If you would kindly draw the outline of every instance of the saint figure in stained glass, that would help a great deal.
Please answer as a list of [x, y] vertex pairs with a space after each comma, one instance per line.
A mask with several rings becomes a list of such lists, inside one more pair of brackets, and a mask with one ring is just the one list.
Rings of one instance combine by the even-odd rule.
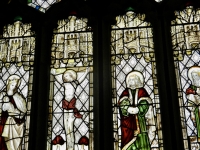
[[200, 106], [199, 108], [200, 100], [200, 67], [198, 66], [192, 66], [188, 71], [188, 77], [192, 83], [191, 84], [186, 90], [186, 93], [188, 101], [188, 108], [190, 111], [190, 117], [194, 125], [197, 129], [197, 141], [200, 142], [200, 119], [199, 112]]
[[200, 28], [199, 24], [200, 18], [199, 13], [200, 15], [200, 9], [194, 9], [193, 6], [188, 6], [182, 11], [175, 11], [176, 19], [171, 22], [172, 24], [171, 30], [174, 59], [175, 69], [177, 77], [177, 84], [179, 100], [180, 111], [181, 119], [182, 129], [184, 144], [184, 150], [192, 149], [191, 150], [195, 149], [199, 149], [200, 137], [199, 113], [200, 91], [199, 89], [200, 85], [200, 66], [200, 57], [199, 53], [200, 41]]
[[19, 150], [22, 139], [24, 135], [24, 131], [25, 115], [27, 110], [26, 105], [26, 101], [23, 95], [19, 92], [18, 93], [18, 88], [20, 85], [21, 81], [19, 76], [17, 75], [11, 75], [7, 80], [7, 84], [5, 89], [0, 93], [0, 101], [2, 101], [2, 108], [0, 127], [0, 146], [1, 150]]
[[[62, 106], [64, 113], [64, 125], [66, 137], [66, 141], [67, 149], [70, 150], [74, 150], [74, 129], [73, 131], [74, 126], [74, 122], [75, 118], [82, 118], [82, 115], [81, 115], [76, 107], [76, 101], [75, 92], [78, 84], [80, 84], [85, 78], [88, 73], [90, 68], [88, 67], [85, 72], [84, 74], [83, 74], [79, 77], [77, 77], [77, 73], [73, 70], [67, 70], [64, 68], [56, 69], [52, 68], [51, 71], [51, 72], [55, 77], [60, 84], [64, 87], [64, 97], [62, 101]], [[56, 143], [57, 144], [62, 144], [60, 143]], [[56, 138], [54, 139], [57, 139], [57, 135]], [[59, 137], [61, 136], [59, 135], [58, 135]], [[53, 140], [54, 144], [55, 142]]]
[[15, 20], [14, 24], [9, 24], [4, 27], [3, 33], [0, 39], [0, 150], [28, 150], [29, 132], [30, 121], [31, 105], [32, 93], [33, 75], [34, 65], [35, 43], [35, 34], [31, 30], [31, 24], [22, 24], [22, 18], [18, 16]]
[[51, 60], [50, 91], [49, 96], [49, 106], [48, 135], [47, 150], [67, 150], [80, 150], [78, 149], [93, 150], [93, 70], [93, 38], [92, 33], [88, 29], [87, 22], [87, 18], [78, 18], [75, 16], [70, 16], [66, 19], [58, 20], [58, 27], [54, 31], [53, 38], [52, 36]]
[[[121, 146], [122, 150], [130, 150], [134, 149], [145, 150], [150, 150], [150, 144], [153, 140], [155, 137], [155, 131], [156, 131], [153, 112], [152, 113], [152, 109], [148, 108], [152, 105], [152, 101], [149, 95], [143, 86], [144, 86], [144, 78], [141, 72], [137, 71], [132, 71], [127, 75], [126, 80], [126, 84], [127, 88], [123, 91], [120, 97], [119, 104], [120, 111], [121, 129], [122, 136], [121, 140], [122, 140]], [[145, 125], [148, 124], [148, 127]]]
[[145, 21], [145, 14], [137, 14], [132, 11], [128, 11], [125, 15], [116, 17], [117, 24], [112, 26], [111, 39], [111, 53], [112, 75], [112, 89], [113, 93], [112, 97], [113, 107], [113, 121], [114, 149], [117, 150], [154, 150], [163, 150], [163, 146], [160, 107], [159, 96], [157, 84], [157, 79], [156, 66], [154, 54], [153, 31], [150, 23]]

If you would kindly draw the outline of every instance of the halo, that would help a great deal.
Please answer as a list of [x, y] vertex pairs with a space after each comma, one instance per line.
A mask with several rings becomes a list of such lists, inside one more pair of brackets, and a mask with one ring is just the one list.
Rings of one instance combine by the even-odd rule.
[[193, 83], [192, 74], [191, 76], [192, 72], [200, 72], [200, 66], [192, 66], [188, 71], [188, 77]]
[[66, 70], [63, 75], [63, 77], [66, 73], [70, 73], [72, 76], [73, 80], [76, 80], [77, 76], [76, 72], [73, 70]]
[[14, 78], [18, 80], [17, 88], [18, 87], [19, 87], [21, 83], [21, 80], [19, 76], [17, 75], [12, 75], [8, 77], [7, 82], [7, 86], [9, 81], [11, 78]]
[[144, 77], [142, 73], [138, 71], [133, 71], [129, 73], [126, 78], [126, 84], [127, 84], [130, 77], [131, 76], [135, 75], [139, 77], [142, 84], [144, 84]]

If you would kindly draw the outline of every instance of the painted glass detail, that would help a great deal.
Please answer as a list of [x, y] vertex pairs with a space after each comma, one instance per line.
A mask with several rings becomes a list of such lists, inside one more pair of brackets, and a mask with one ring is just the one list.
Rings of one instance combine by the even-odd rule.
[[40, 11], [45, 13], [52, 5], [61, 1], [62, 0], [28, 0], [28, 5]]
[[16, 21], [13, 25], [4, 26], [3, 34], [0, 38], [0, 150], [19, 150], [28, 150], [29, 133], [30, 119], [31, 103], [32, 93], [33, 73], [33, 69], [35, 48], [35, 39], [34, 34], [31, 30], [31, 24], [24, 24], [20, 21]]
[[113, 120], [114, 150], [127, 150], [131, 149], [146, 150], [157, 150], [163, 149], [162, 131], [160, 111], [159, 97], [157, 83], [155, 58], [154, 54], [153, 31], [150, 23], [145, 22], [145, 14], [137, 14], [132, 11], [128, 11], [125, 15], [116, 17], [117, 24], [112, 26], [111, 39], [111, 53], [112, 75], [112, 90], [113, 94], [112, 98], [113, 106]]
[[54, 30], [52, 42], [51, 57], [51, 66], [49, 105], [49, 119], [48, 123], [49, 127], [47, 149], [58, 150], [56, 149], [65, 150], [80, 150], [78, 149], [93, 150], [93, 72], [93, 37], [92, 33], [87, 25], [87, 18], [78, 18], [74, 16], [69, 16], [68, 19], [58, 21], [58, 27]]
[[200, 37], [200, 30], [199, 26], [200, 16], [200, 9], [195, 9], [191, 6], [187, 6], [185, 10], [181, 11], [175, 11], [176, 19], [171, 22], [172, 25], [171, 30], [173, 49], [175, 65], [175, 69], [177, 78], [177, 82], [179, 101], [182, 129], [184, 143], [184, 147], [186, 150], [193, 149], [200, 149], [199, 141], [200, 143], [200, 118], [199, 114], [200, 90], [200, 53], [199, 49]]

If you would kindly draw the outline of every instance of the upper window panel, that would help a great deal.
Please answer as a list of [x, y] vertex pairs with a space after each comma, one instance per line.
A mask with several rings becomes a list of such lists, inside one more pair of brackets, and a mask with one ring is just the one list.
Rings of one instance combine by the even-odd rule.
[[182, 128], [183, 137], [185, 150], [192, 149], [200, 149], [200, 102], [200, 50], [200, 28], [199, 24], [200, 20], [200, 9], [195, 9], [191, 6], [187, 6], [185, 10], [181, 11], [175, 11], [176, 19], [171, 22], [172, 23], [171, 32], [173, 48], [175, 67], [176, 74], [177, 78], [178, 93]]
[[78, 18], [75, 16], [69, 16], [68, 19], [60, 20], [58, 22], [58, 27], [54, 30], [52, 42], [51, 57], [51, 67], [50, 84], [49, 107], [48, 134], [47, 150], [67, 150], [78, 150], [82, 149], [87, 150], [93, 150], [93, 81], [93, 35], [90, 29], [87, 25], [87, 18]]
[[45, 13], [51, 6], [52, 5], [55, 3], [62, 1], [60, 0], [28, 0], [28, 5], [40, 11]]
[[[13, 25], [4, 26], [3, 34], [0, 38], [0, 150], [28, 150], [29, 133], [30, 119], [31, 103], [32, 95], [33, 71], [34, 58], [35, 48], [35, 36], [33, 32], [31, 32], [31, 24], [24, 24], [20, 21], [16, 21]], [[22, 19], [18, 17], [17, 19]]]
[[146, 22], [144, 14], [137, 14], [132, 11], [128, 11], [125, 15], [116, 17], [117, 25], [112, 26], [111, 39], [111, 51], [112, 85], [113, 122], [114, 149], [117, 150], [154, 150], [163, 150], [163, 144], [161, 120], [159, 97], [157, 82], [157, 76], [155, 59], [154, 54], [153, 31], [150, 23]]

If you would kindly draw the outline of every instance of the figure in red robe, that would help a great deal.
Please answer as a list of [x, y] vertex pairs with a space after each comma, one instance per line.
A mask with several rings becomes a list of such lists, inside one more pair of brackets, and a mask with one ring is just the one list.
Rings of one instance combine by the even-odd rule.
[[139, 72], [138, 71], [135, 71], [131, 72], [127, 75], [126, 80], [127, 87], [122, 93], [118, 102], [120, 110], [121, 130], [121, 146], [122, 150], [130, 150], [134, 149], [135, 150], [150, 150], [150, 144], [153, 140], [155, 143], [155, 129], [156, 131], [155, 125], [154, 116], [152, 108], [152, 102], [147, 92], [143, 87], [144, 79], [143, 75]]

